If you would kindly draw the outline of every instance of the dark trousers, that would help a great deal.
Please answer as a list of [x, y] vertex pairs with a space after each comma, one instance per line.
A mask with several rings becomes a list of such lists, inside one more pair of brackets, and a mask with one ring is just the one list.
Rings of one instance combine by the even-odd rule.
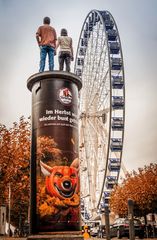
[[64, 62], [65, 64], [67, 73], [68, 72], [70, 72], [70, 69], [71, 57], [70, 53], [65, 51], [66, 52], [62, 51], [59, 53], [58, 61], [59, 59], [59, 70], [62, 71], [63, 71], [64, 67]]

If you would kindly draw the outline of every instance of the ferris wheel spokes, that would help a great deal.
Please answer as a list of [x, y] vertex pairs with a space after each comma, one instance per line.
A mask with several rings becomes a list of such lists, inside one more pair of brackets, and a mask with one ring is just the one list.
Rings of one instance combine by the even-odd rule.
[[124, 77], [123, 59], [119, 34], [116, 24], [111, 14], [107, 11], [102, 11], [92, 10], [87, 16], [83, 25], [79, 40], [76, 60], [75, 65], [75, 73], [82, 78], [83, 87], [80, 96], [80, 107], [79, 111], [80, 117], [80, 154], [82, 174], [81, 175], [81, 182], [83, 182], [82, 191], [84, 209], [84, 213], [88, 219], [96, 215], [97, 211], [102, 212], [106, 204], [108, 204], [110, 193], [118, 180], [121, 164], [123, 144], [124, 132], [125, 104]]

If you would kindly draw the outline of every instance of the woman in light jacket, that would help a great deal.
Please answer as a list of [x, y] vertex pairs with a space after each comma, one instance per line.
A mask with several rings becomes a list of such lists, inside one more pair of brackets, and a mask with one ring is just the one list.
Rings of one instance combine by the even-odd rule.
[[58, 56], [59, 66], [59, 70], [62, 71], [63, 71], [64, 67], [64, 63], [65, 63], [66, 71], [69, 72], [70, 72], [70, 65], [72, 60], [73, 62], [73, 53], [72, 38], [68, 36], [67, 30], [65, 29], [61, 29], [61, 35], [62, 36], [58, 37], [57, 41], [56, 50], [58, 47], [60, 48]]

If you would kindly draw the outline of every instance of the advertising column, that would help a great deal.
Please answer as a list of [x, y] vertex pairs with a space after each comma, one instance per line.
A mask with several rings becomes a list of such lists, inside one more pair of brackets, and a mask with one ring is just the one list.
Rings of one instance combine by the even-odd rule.
[[32, 130], [31, 153], [31, 209], [30, 213], [31, 225], [31, 233], [58, 231], [76, 231], [80, 230], [80, 192], [79, 169], [78, 146], [78, 92], [81, 88], [81, 80], [75, 74], [64, 72], [55, 71], [51, 72], [45, 72], [36, 74], [30, 77], [27, 82], [27, 86], [30, 91], [32, 91]]

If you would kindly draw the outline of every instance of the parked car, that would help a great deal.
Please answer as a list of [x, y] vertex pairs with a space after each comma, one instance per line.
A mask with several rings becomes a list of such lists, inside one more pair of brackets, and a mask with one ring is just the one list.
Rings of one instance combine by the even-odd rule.
[[29, 224], [27, 223], [25, 223], [23, 227], [23, 236], [26, 237], [29, 235]]
[[101, 238], [105, 238], [106, 236], [106, 229], [105, 225], [99, 225], [98, 230], [98, 237]]
[[[129, 220], [126, 218], [120, 218], [116, 219], [116, 220], [112, 226], [111, 224], [110, 231], [110, 236], [113, 237], [117, 237], [119, 239], [123, 237], [129, 237]], [[144, 239], [144, 225], [142, 225], [141, 221], [138, 219], [134, 219], [134, 226], [135, 232], [135, 236], [137, 236], [142, 239], [143, 237]]]
[[91, 227], [90, 235], [93, 237], [97, 237], [98, 235], [98, 228], [96, 227]]

